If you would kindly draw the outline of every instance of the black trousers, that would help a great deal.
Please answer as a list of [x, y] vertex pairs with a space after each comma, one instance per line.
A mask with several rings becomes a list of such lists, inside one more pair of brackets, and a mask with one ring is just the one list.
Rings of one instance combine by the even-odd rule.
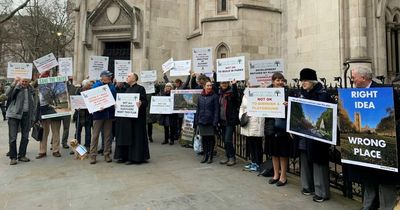
[[209, 157], [212, 158], [213, 156], [214, 149], [215, 145], [215, 137], [213, 136], [202, 136], [202, 141], [203, 151], [204, 155]]
[[147, 134], [149, 139], [152, 139], [153, 127], [153, 123], [147, 123]]
[[168, 142], [169, 139], [171, 142], [175, 142], [173, 141], [176, 140], [176, 130], [175, 126], [164, 126], [164, 142]]
[[[25, 157], [26, 155], [27, 146], [29, 141], [29, 132], [31, 127], [30, 124], [30, 117], [28, 116], [28, 112], [24, 112], [21, 119], [9, 118], [8, 122], [9, 134], [9, 155], [10, 159], [15, 159]], [[17, 137], [19, 126], [21, 129], [21, 140], [18, 153], [17, 155]]]
[[255, 163], [259, 165], [261, 165], [263, 161], [263, 154], [262, 141], [262, 137], [249, 137], [245, 138], [247, 139], [249, 147], [251, 159], [253, 163]]

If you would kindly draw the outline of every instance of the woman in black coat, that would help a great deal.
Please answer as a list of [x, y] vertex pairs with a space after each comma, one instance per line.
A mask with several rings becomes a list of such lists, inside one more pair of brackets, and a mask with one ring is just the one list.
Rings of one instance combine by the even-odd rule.
[[[329, 175], [329, 151], [330, 145], [326, 143], [321, 142], [303, 137], [299, 137], [299, 144], [301, 168], [301, 175], [302, 193], [305, 195], [309, 195], [314, 194], [313, 200], [316, 202], [322, 202], [330, 198]], [[303, 98], [311, 100], [326, 102], [331, 102], [331, 97], [317, 80], [316, 71], [308, 68], [306, 68], [301, 70], [300, 75], [300, 80], [302, 83], [300, 98]]]
[[202, 141], [204, 156], [201, 163], [206, 163], [204, 162], [212, 163], [213, 157], [213, 152], [215, 144], [215, 136], [214, 138], [216, 128], [218, 124], [219, 116], [219, 105], [218, 96], [213, 90], [212, 82], [208, 81], [205, 85], [201, 94], [198, 99], [197, 108], [195, 119], [194, 127], [197, 128], [202, 138]]
[[[162, 144], [168, 144], [168, 140], [170, 145], [173, 145], [175, 140], [177, 140], [176, 132], [177, 118], [177, 114], [161, 114], [159, 118], [159, 124], [163, 126], [164, 126], [164, 142], [163, 140]], [[170, 83], [168, 83], [165, 85], [164, 92], [160, 94], [163, 96], [170, 96], [171, 94], [171, 90], [173, 89], [173, 85]]]

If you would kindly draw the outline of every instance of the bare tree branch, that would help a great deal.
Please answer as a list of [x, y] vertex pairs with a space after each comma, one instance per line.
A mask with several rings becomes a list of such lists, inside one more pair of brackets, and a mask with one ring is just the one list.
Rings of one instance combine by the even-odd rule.
[[4, 18], [0, 20], [0, 24], [1, 24], [12, 18], [17, 12], [27, 6], [27, 4], [31, 1], [29, 0], [25, 0], [25, 2], [23, 3], [15, 9], [12, 11]]

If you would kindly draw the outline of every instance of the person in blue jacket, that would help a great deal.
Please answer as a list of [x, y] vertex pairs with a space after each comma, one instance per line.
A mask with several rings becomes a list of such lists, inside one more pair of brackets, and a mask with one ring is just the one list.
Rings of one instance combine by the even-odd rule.
[[[93, 126], [92, 137], [90, 147], [90, 155], [91, 159], [90, 164], [95, 164], [96, 162], [97, 149], [100, 130], [104, 132], [104, 157], [106, 162], [112, 162], [112, 159], [110, 158], [111, 148], [111, 141], [110, 143], [112, 132], [112, 124], [115, 118], [114, 113], [115, 115], [115, 108], [116, 107], [112, 106], [93, 113]], [[93, 89], [107, 84], [115, 100], [116, 95], [116, 91], [115, 86], [112, 82], [112, 73], [106, 70], [102, 71], [100, 75], [101, 79], [95, 82], [92, 87]]]

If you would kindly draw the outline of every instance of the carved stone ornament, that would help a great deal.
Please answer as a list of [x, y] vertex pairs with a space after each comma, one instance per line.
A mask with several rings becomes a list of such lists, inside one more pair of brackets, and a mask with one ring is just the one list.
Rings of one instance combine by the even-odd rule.
[[121, 10], [119, 6], [120, 5], [115, 4], [110, 5], [107, 9], [107, 14], [108, 20], [112, 23], [110, 24], [114, 24], [117, 20], [120, 15]]

